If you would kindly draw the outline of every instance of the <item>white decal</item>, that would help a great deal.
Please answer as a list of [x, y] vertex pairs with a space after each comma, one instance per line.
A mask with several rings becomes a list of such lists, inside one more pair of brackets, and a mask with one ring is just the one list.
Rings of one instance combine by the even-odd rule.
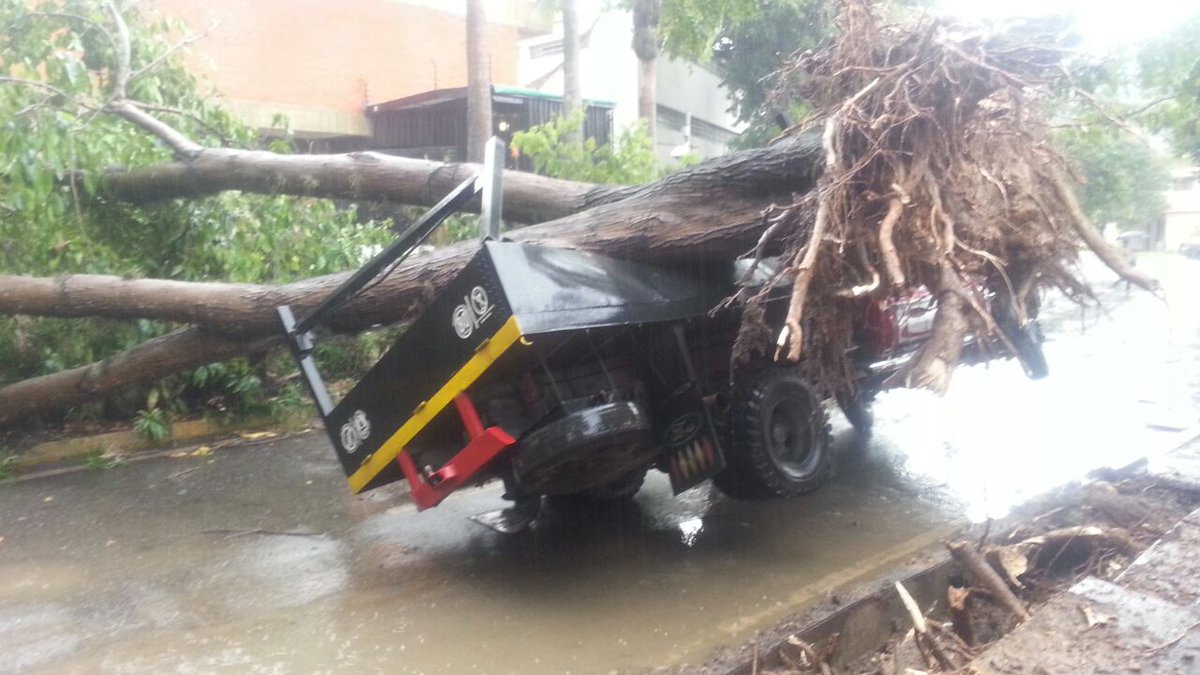
[[340, 429], [340, 437], [343, 448], [349, 454], [353, 454], [369, 436], [371, 431], [371, 425], [364, 411], [358, 409]]
[[454, 309], [452, 316], [452, 326], [456, 334], [463, 339], [469, 338], [478, 327], [489, 318], [494, 308], [485, 289], [480, 286], [476, 286], [463, 298], [463, 302]]

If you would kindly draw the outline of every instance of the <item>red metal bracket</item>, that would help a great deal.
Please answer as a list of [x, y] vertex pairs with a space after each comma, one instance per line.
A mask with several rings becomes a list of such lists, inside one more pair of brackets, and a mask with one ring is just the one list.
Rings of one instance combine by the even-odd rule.
[[517, 442], [509, 434], [499, 427], [485, 428], [472, 401], [465, 393], [459, 393], [453, 401], [470, 439], [469, 443], [441, 468], [427, 475], [421, 474], [408, 452], [403, 451], [398, 455], [397, 460], [410, 485], [413, 500], [419, 511], [436, 506], [450, 494], [469, 480], [499, 454]]

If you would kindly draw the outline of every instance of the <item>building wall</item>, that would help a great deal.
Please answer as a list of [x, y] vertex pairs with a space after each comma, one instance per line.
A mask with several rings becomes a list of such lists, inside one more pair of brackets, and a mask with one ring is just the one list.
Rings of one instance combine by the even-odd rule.
[[[224, 97], [233, 111], [251, 123], [266, 128], [276, 113], [286, 113], [297, 132], [313, 135], [368, 134], [364, 106], [435, 89], [466, 86], [465, 0], [203, 0], [139, 0], [145, 11], [185, 21], [191, 33], [210, 32], [189, 48], [189, 65]], [[488, 4], [490, 25], [491, 81], [504, 84], [514, 83], [517, 75], [517, 46], [528, 3], [517, 0], [494, 0]]]
[[1168, 206], [1164, 220], [1163, 247], [1168, 252], [1178, 251], [1182, 243], [1200, 244], [1200, 177], [1197, 170], [1190, 168], [1173, 171], [1171, 189], [1166, 192]]
[[[703, 159], [726, 151], [727, 138], [742, 129], [728, 111], [730, 100], [718, 76], [703, 66], [675, 61], [662, 56], [657, 61], [658, 127], [656, 131], [656, 149], [662, 161], [669, 161], [673, 152], [687, 140], [683, 131], [690, 113], [692, 121], [690, 148]], [[580, 54], [580, 84], [584, 98], [612, 102], [614, 125], [618, 131], [632, 124], [638, 119], [638, 61], [632, 49], [632, 21], [628, 12], [611, 10], [601, 12], [600, 5], [584, 7], [581, 2], [579, 29], [588, 36]], [[519, 68], [519, 85], [561, 95], [563, 89], [561, 39], [561, 23], [552, 34], [526, 39], [521, 44]]]

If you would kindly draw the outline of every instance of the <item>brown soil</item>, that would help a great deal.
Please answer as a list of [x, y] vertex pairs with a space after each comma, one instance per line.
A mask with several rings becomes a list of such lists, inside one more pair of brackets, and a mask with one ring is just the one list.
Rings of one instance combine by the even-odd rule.
[[[1006, 584], [1035, 617], [1047, 602], [1087, 576], [1108, 580], [1117, 576], [1128, 564], [1200, 503], [1200, 493], [1158, 483], [1146, 476], [1123, 478], [1111, 475], [1102, 480], [1062, 488], [1026, 506], [1020, 514], [976, 528], [970, 535], [971, 547], [977, 547], [1002, 578], [1006, 575], [1000, 558], [1009, 558], [1009, 570], [1017, 583]], [[928, 616], [928, 638], [915, 638], [912, 621], [893, 622], [891, 639], [879, 649], [860, 655], [838, 653], [838, 634], [810, 645], [797, 638], [818, 620], [826, 619], [848, 603], [861, 598], [894, 597], [897, 593], [891, 581], [830, 595], [829, 600], [762, 633], [735, 649], [722, 651], [701, 666], [685, 666], [674, 672], [737, 673], [834, 673], [879, 674], [904, 673], [907, 667], [922, 672], [969, 672], [970, 662], [1019, 623], [1015, 616], [961, 566], [949, 562], [949, 596], [957, 594], [959, 610], [950, 610], [945, 595]], [[902, 578], [916, 569], [947, 562], [946, 551], [931, 551], [929, 555], [887, 575], [889, 579]], [[1017, 552], [1023, 553], [1028, 569], [1021, 574], [1012, 564]]]

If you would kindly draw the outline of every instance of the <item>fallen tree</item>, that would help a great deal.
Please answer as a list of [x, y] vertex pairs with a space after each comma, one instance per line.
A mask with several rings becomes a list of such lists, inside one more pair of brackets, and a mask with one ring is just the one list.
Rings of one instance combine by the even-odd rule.
[[[790, 189], [802, 193], [813, 186], [820, 149], [816, 139], [809, 137], [771, 147], [731, 154], [672, 175], [649, 185], [619, 189], [593, 185], [597, 192], [627, 195], [558, 219], [511, 232], [512, 239], [586, 249], [625, 258], [649, 260], [683, 260], [707, 256], [723, 258], [744, 253], [755, 240], [761, 224], [762, 204], [791, 198]], [[280, 286], [125, 278], [102, 275], [65, 275], [57, 277], [0, 276], [0, 313], [66, 317], [144, 318], [196, 324], [235, 336], [259, 334], [277, 329], [274, 308], [286, 303], [301, 311], [314, 306], [348, 275], [336, 274]], [[448, 280], [476, 249], [474, 242], [449, 246], [408, 262], [385, 281], [332, 315], [327, 325], [345, 332], [405, 320], [422, 297]], [[530, 208], [545, 211], [560, 195], [546, 191]], [[505, 182], [504, 197], [507, 210], [511, 183]], [[447, 165], [428, 163], [435, 174]], [[465, 173], [461, 167], [452, 166], [455, 174]], [[518, 192], [527, 187], [518, 181]]]
[[[193, 199], [233, 190], [261, 193], [351, 200], [386, 201], [426, 207], [435, 205], [445, 194], [481, 168], [476, 164], [439, 162], [367, 152], [327, 155], [282, 155], [274, 152], [185, 146], [177, 151], [178, 161], [136, 169], [107, 172], [100, 182], [106, 196], [133, 204], [149, 204], [174, 199]], [[815, 156], [807, 143], [746, 150], [726, 155], [680, 171], [645, 186], [622, 187], [575, 182], [511, 170], [504, 173], [504, 213], [509, 221], [531, 224], [561, 218], [604, 204], [665, 194], [702, 194], [708, 192], [766, 197], [803, 188], [814, 173]], [[466, 208], [479, 212], [477, 200]]]
[[[888, 298], [924, 286], [935, 292], [939, 309], [934, 336], [894, 383], [945, 391], [967, 334], [1003, 339], [983, 293], [995, 295], [1019, 325], [1031, 319], [1033, 299], [1041, 288], [1057, 288], [1080, 300], [1090, 293], [1071, 268], [1081, 242], [1130, 282], [1153, 289], [1153, 281], [1131, 269], [1091, 228], [1069, 189], [1070, 168], [1053, 150], [1036, 109], [1042, 88], [1060, 65], [1061, 51], [1021, 36], [960, 34], [932, 19], [908, 26], [883, 26], [864, 2], [845, 2], [838, 40], [821, 52], [801, 55], [784, 74], [778, 97], [810, 100], [815, 115], [768, 148], [732, 153], [647, 185], [623, 188], [589, 185], [512, 172], [505, 175], [505, 212], [513, 220], [542, 223], [511, 232], [515, 240], [582, 248], [629, 259], [684, 262], [706, 257], [783, 254], [792, 289], [790, 309], [774, 358], [801, 363], [831, 392], [851, 386], [846, 356], [851, 339], [846, 298]], [[215, 360], [269, 348], [277, 326], [273, 308], [286, 303], [301, 311], [317, 305], [345, 276], [333, 275], [277, 286], [68, 275], [54, 278], [0, 277], [0, 313], [161, 320], [192, 325], [99, 362], [0, 388], [0, 425], [97, 398]], [[293, 156], [201, 146], [126, 97], [129, 39], [115, 9], [113, 43], [119, 47], [112, 97], [96, 110], [124, 119], [160, 139], [176, 155], [173, 162], [104, 175], [101, 195], [134, 203], [208, 195], [227, 190], [431, 204], [476, 168], [363, 153], [338, 156]], [[467, 242], [415, 258], [329, 317], [328, 328], [348, 332], [410, 319], [467, 260], [477, 245]], [[760, 296], [731, 299], [748, 304], [747, 321], [757, 321]]]
[[[0, 311], [18, 311], [55, 316], [106, 316], [116, 318], [150, 318], [195, 322], [205, 327], [176, 331], [93, 364], [0, 387], [0, 427], [17, 422], [31, 415], [106, 397], [129, 385], [149, 383], [178, 372], [269, 347], [262, 339], [280, 332], [274, 308], [286, 303], [301, 311], [314, 307], [346, 277], [340, 274], [279, 286], [179, 282], [164, 280], [125, 280], [113, 277], [89, 277], [50, 279], [0, 279]], [[616, 204], [513, 232], [516, 240], [602, 251], [628, 259], [694, 261], [697, 257], [738, 255], [754, 244], [762, 225], [759, 203], [729, 199], [715, 215], [708, 203], [696, 196], [640, 200], [636, 215]], [[476, 251], [476, 242], [464, 242], [409, 261], [384, 280], [333, 314], [326, 325], [335, 330], [350, 332], [411, 319], [442, 285], [448, 282]]]

